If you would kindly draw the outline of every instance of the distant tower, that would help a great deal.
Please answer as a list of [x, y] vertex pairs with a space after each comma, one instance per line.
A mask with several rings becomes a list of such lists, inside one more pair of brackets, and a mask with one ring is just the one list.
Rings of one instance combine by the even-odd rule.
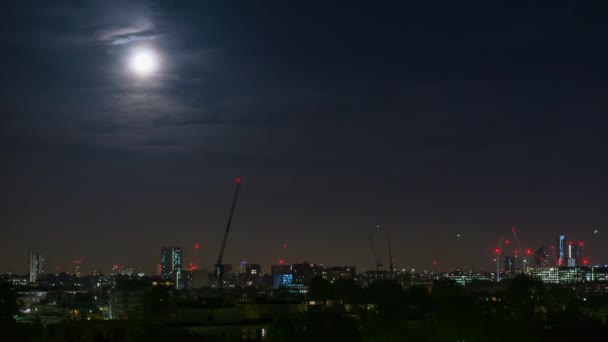
[[543, 246], [536, 251], [535, 256], [535, 265], [538, 266], [543, 267], [548, 266], [548, 255], [545, 251]]
[[175, 287], [179, 289], [181, 285], [182, 257], [182, 249], [179, 247], [161, 247], [161, 274], [163, 277], [172, 279], [175, 283]]
[[557, 265], [560, 266], [565, 266], [566, 260], [566, 246], [565, 235], [561, 233], [558, 237], [556, 247], [557, 245]]
[[43, 266], [44, 260], [41, 253], [37, 252], [30, 252], [29, 259], [29, 282], [33, 283], [37, 282], [44, 272]]
[[576, 258], [575, 260], [577, 246], [571, 241], [569, 241], [567, 245], [566, 254], [566, 261], [563, 266], [573, 267], [577, 266], [576, 265]]
[[504, 268], [505, 274], [515, 274], [515, 263], [513, 257], [509, 256], [505, 256], [504, 263]]
[[76, 277], [80, 277], [81, 275], [81, 268], [82, 260], [80, 259], [76, 259], [78, 260], [74, 260], [74, 274]]

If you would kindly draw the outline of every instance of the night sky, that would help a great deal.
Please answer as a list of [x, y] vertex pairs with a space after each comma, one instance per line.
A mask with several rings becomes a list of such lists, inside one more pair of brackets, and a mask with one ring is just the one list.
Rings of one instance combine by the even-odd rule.
[[[183, 246], [185, 262], [193, 258], [193, 243], [202, 244], [197, 261], [211, 268], [218, 252], [237, 176], [244, 180], [224, 260], [235, 265], [242, 260], [267, 266], [283, 258], [289, 263], [305, 261], [330, 265], [355, 265], [361, 270], [374, 268], [367, 235], [374, 234], [378, 251], [388, 260], [384, 233], [391, 232], [396, 268], [429, 268], [434, 259], [442, 270], [464, 267], [493, 270], [492, 253], [501, 235], [510, 239], [511, 227], [517, 225], [524, 249], [554, 243], [557, 232], [586, 243], [585, 254], [593, 264], [608, 261], [608, 82], [608, 27], [602, 2], [460, 1], [365, 2], [343, 1], [70, 1], [4, 1], [0, 6], [0, 225], [0, 272], [27, 272], [28, 248], [46, 253], [49, 271], [72, 270], [71, 259], [84, 259], [84, 272], [97, 268], [107, 272], [116, 263], [152, 272], [160, 259], [160, 246]], [[143, 48], [157, 53], [159, 69], [144, 78], [126, 67], [133, 51]]]

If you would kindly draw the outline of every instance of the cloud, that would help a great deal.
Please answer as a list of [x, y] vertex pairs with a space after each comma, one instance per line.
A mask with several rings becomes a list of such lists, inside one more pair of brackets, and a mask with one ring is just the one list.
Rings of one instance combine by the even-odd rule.
[[128, 35], [130, 36], [115, 39], [111, 44], [114, 45], [120, 45], [131, 44], [129, 43], [144, 41], [153, 40], [157, 38], [158, 37], [153, 35], [149, 36], [131, 35]]
[[120, 26], [116, 26], [101, 30], [98, 34], [98, 39], [103, 42], [113, 45], [122, 45], [134, 42], [157, 39], [157, 36], [153, 34], [146, 34], [146, 32], [151, 32], [155, 28], [148, 18], [144, 19], [139, 19], [137, 23]]

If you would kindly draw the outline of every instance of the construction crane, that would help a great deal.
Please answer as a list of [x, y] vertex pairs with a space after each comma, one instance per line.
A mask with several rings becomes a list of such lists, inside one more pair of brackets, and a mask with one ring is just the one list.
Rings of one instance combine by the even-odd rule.
[[235, 179], [236, 187], [228, 220], [222, 242], [217, 261], [215, 265], [215, 276], [217, 283], [218, 287], [222, 288], [223, 284], [223, 275], [224, 273], [222, 265], [222, 261], [232, 220], [240, 190], [241, 182], [241, 178]]
[[376, 268], [376, 275], [377, 279], [379, 277], [380, 269], [382, 266], [382, 261], [381, 257], [378, 257], [376, 251], [373, 240], [373, 238], [370, 234], [369, 239], [370, 245], [372, 250], [375, 264]]
[[387, 232], [386, 234], [388, 247], [389, 259], [389, 274], [392, 275], [394, 271], [393, 260], [391, 245], [391, 242], [389, 233]]
[[522, 260], [522, 272], [526, 273], [526, 266], [527, 260], [525, 255], [522, 250], [518, 236], [517, 237], [516, 227], [512, 227], [512, 232], [521, 256]]
[[503, 239], [503, 237], [500, 237], [499, 244], [499, 246], [496, 250], [495, 248], [496, 260], [496, 281], [499, 282], [500, 280], [500, 259], [502, 247]]

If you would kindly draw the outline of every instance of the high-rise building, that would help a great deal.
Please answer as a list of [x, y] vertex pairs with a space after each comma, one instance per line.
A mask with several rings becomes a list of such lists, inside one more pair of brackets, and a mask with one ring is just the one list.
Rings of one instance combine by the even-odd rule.
[[536, 251], [535, 256], [535, 265], [538, 266], [545, 267], [543, 266], [548, 266], [548, 253], [545, 252], [544, 247], [545, 246], [542, 246]]
[[161, 247], [161, 276], [173, 280], [176, 288], [181, 288], [182, 257], [182, 249], [179, 247]]
[[33, 283], [37, 282], [44, 272], [44, 259], [41, 253], [37, 252], [30, 252], [29, 261], [29, 282]]
[[558, 237], [556, 246], [557, 250], [557, 265], [560, 266], [565, 266], [566, 262], [566, 246], [565, 235], [563, 234], [559, 234]]
[[564, 266], [571, 267], [575, 267], [576, 265], [576, 261], [575, 257], [577, 253], [576, 251], [577, 247], [571, 240], [567, 245], [566, 254], [566, 261]]

